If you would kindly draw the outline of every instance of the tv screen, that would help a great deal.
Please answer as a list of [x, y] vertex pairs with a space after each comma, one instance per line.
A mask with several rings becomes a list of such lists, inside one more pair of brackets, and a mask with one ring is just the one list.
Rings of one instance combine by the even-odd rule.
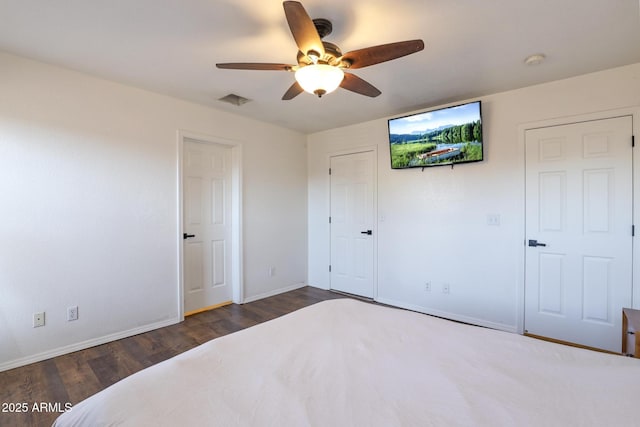
[[388, 120], [389, 139], [392, 169], [400, 169], [416, 167], [427, 167], [479, 161], [483, 160], [483, 144], [481, 110], [481, 100], [460, 105], [413, 114]]

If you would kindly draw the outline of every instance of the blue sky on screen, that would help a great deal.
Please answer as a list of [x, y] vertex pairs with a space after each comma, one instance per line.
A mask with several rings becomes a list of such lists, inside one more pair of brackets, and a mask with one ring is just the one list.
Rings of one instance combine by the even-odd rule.
[[424, 132], [446, 125], [458, 125], [476, 121], [480, 118], [479, 103], [475, 102], [459, 106], [421, 113], [405, 117], [389, 120], [389, 130], [391, 134], [409, 134], [419, 132]]

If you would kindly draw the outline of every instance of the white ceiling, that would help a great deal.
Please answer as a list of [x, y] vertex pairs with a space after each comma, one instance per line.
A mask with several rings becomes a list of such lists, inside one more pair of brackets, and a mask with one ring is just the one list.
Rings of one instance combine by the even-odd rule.
[[[334, 31], [325, 40], [336, 43], [345, 52], [374, 45], [419, 38], [424, 40], [426, 50], [400, 59], [352, 71], [383, 91], [378, 98], [369, 98], [341, 89], [320, 99], [305, 93], [288, 102], [280, 98], [294, 80], [293, 73], [273, 71], [243, 71], [215, 69], [216, 62], [273, 62], [294, 64], [297, 50], [286, 23], [281, 0], [0, 0], [0, 50], [56, 64], [108, 79], [181, 98], [307, 133], [403, 113], [417, 109], [629, 64], [640, 62], [640, 17], [638, 0], [303, 0], [310, 17], [332, 20]], [[232, 92], [252, 101], [238, 107], [217, 100]], [[525, 56], [540, 52], [547, 55], [545, 63], [533, 67], [524, 65]]]

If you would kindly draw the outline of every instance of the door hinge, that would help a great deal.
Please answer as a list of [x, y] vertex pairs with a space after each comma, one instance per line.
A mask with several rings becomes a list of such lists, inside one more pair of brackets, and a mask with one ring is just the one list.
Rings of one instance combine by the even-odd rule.
[[632, 233], [632, 237], [635, 236], [635, 225], [632, 225], [632, 231], [631, 229]]
[[329, 272], [331, 272], [331, 265], [329, 265]]
[[329, 175], [333, 174], [332, 173], [332, 169], [330, 167], [329, 169]]
[[636, 136], [632, 135], [632, 147], [635, 147], [635, 137]]
[[331, 216], [329, 216], [329, 224], [331, 224]]

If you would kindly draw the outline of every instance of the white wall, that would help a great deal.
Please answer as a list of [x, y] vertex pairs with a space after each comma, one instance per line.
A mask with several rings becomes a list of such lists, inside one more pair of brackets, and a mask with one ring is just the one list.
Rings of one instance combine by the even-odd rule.
[[[486, 161], [449, 167], [403, 170], [391, 170], [390, 165], [386, 118], [314, 134], [308, 136], [309, 285], [329, 288], [328, 188], [328, 157], [330, 153], [366, 145], [378, 145], [378, 277], [377, 300], [451, 318], [513, 331], [518, 328], [523, 277], [524, 237], [524, 159], [520, 126], [530, 122], [578, 115], [640, 105], [640, 64], [629, 66], [522, 89], [482, 97], [485, 150]], [[499, 214], [502, 222], [499, 227], [487, 225], [487, 214]], [[640, 306], [639, 286], [634, 287], [634, 306]], [[443, 283], [450, 283], [450, 295], [442, 294]], [[426, 281], [431, 281], [432, 289], [428, 294], [424, 289]], [[635, 272], [640, 264], [636, 249]], [[636, 136], [640, 130], [636, 114]], [[636, 207], [640, 200], [636, 191]]]
[[[178, 278], [177, 129], [238, 141], [243, 145], [243, 212], [244, 294], [247, 299], [277, 292], [305, 282], [307, 273], [306, 248], [306, 158], [305, 137], [299, 133], [175, 99], [10, 55], [0, 54], [0, 370], [111, 339], [179, 321]], [[32, 314], [46, 311], [46, 327], [32, 329]], [[66, 322], [66, 307], [79, 305], [79, 321]], [[267, 276], [269, 266], [276, 266], [276, 277]]]

